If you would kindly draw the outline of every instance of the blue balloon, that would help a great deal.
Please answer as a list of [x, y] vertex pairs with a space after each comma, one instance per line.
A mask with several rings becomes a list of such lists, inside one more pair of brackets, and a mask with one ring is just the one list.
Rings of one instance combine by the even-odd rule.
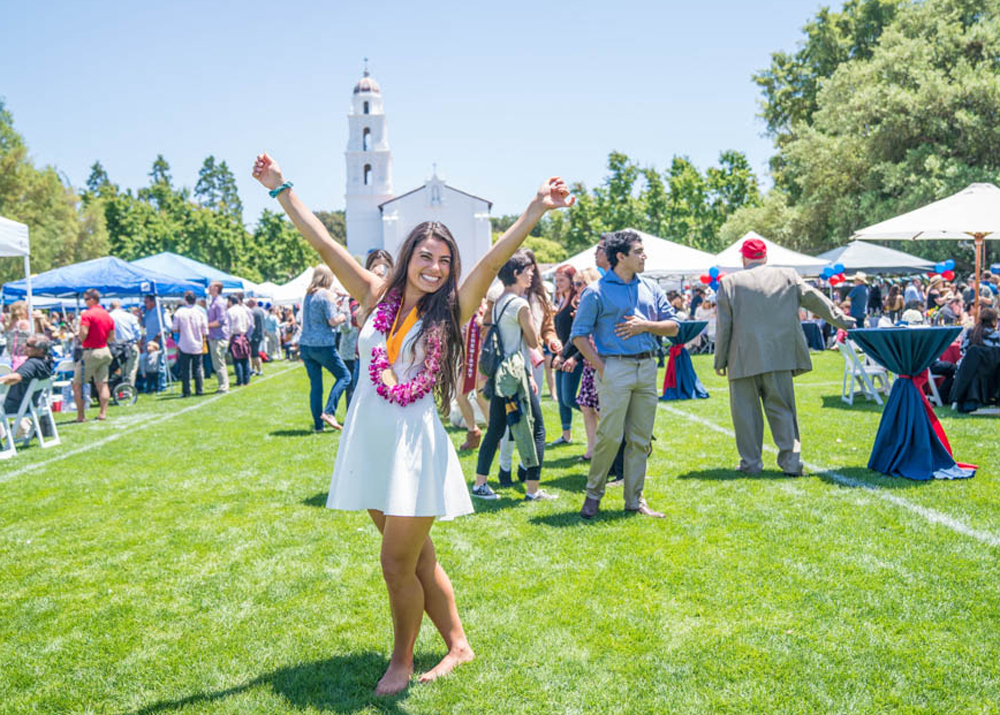
[[948, 270], [954, 270], [955, 266], [956, 265], [954, 260], [953, 259], [949, 259], [944, 262], [945, 269]]
[[941, 262], [937, 263], [936, 263], [934, 268], [936, 273], [943, 273], [943, 272], [948, 269], [945, 267], [945, 263]]
[[717, 267], [712, 266], [709, 270], [709, 276], [713, 278], [714, 279], [718, 278], [719, 272], [720, 272], [718, 267]]
[[718, 291], [720, 285], [718, 279], [716, 278], [712, 278], [714, 279], [710, 282], [709, 287], [714, 291]]
[[828, 266], [824, 267], [821, 273], [822, 278], [827, 279], [833, 275], [833, 271], [832, 267]]
[[833, 275], [841, 274], [845, 272], [845, 266], [841, 263], [836, 263], [833, 269]]

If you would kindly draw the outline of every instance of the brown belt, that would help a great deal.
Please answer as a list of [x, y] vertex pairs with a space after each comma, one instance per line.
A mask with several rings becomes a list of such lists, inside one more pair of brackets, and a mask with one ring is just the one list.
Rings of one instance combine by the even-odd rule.
[[641, 360], [653, 358], [657, 357], [658, 353], [654, 351], [647, 351], [641, 353], [626, 355], [616, 355], [600, 356], [605, 360], [611, 358]]

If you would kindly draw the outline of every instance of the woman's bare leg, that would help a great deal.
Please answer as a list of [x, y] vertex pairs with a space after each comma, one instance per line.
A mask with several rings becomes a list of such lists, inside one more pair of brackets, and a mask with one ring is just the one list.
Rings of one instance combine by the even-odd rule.
[[417, 575], [417, 565], [421, 551], [433, 522], [434, 517], [407, 517], [385, 516], [378, 512], [370, 512], [378, 525], [376, 514], [382, 517], [383, 523], [381, 529], [383, 536], [380, 560], [388, 592], [393, 623], [394, 639], [393, 651], [388, 669], [376, 686], [375, 692], [377, 696], [393, 695], [407, 688], [413, 669], [413, 649], [419, 630], [425, 605], [424, 589]]
[[[437, 561], [432, 541], [428, 535], [425, 539], [417, 561], [416, 574], [424, 590], [424, 608], [444, 640], [448, 650], [446, 656], [431, 670], [421, 676], [421, 682], [428, 682], [447, 674], [458, 665], [473, 659], [474, 654], [467, 640], [458, 614], [450, 579]], [[379, 531], [384, 534], [386, 518], [382, 512], [375, 510], [369, 510], [369, 514]]]
[[444, 640], [449, 652], [434, 668], [420, 676], [420, 682], [429, 682], [448, 674], [457, 666], [474, 658], [474, 654], [467, 640], [457, 609], [452, 585], [445, 571], [437, 561], [432, 539], [428, 536], [421, 551], [417, 564], [417, 576], [420, 580], [424, 590], [424, 602], [425, 610]]

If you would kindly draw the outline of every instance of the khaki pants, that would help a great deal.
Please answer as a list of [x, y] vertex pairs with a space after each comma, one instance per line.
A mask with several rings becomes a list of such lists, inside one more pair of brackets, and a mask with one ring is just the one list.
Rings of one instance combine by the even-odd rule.
[[134, 388], [138, 369], [139, 347], [134, 343], [129, 346], [126, 360], [122, 368], [122, 373], [126, 381]]
[[626, 510], [635, 510], [639, 508], [643, 492], [647, 461], [655, 418], [658, 396], [656, 388], [657, 364], [654, 358], [636, 359], [610, 357], [605, 360], [604, 377], [595, 374], [595, 382], [600, 402], [600, 417], [587, 485], [587, 497], [599, 500], [603, 497], [608, 473], [624, 437], [626, 441], [624, 456], [624, 497]]
[[759, 374], [751, 377], [730, 380], [730, 404], [737, 446], [741, 458], [740, 469], [747, 472], [760, 472], [763, 468], [762, 453], [763, 431], [762, 404], [776, 445], [779, 449], [777, 460], [779, 466], [785, 473], [798, 474], [803, 470], [792, 375], [791, 371], [778, 371]]
[[225, 339], [209, 339], [208, 342], [212, 364], [217, 377], [219, 390], [229, 390], [229, 378], [226, 363], [226, 358], [229, 341]]

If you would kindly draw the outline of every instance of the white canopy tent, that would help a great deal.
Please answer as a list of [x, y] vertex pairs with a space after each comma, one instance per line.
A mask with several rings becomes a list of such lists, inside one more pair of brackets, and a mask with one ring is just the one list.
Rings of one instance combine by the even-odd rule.
[[934, 263], [900, 251], [862, 241], [854, 241], [842, 246], [820, 254], [816, 258], [832, 264], [842, 264], [848, 272], [864, 271], [875, 273], [914, 273], [927, 271], [934, 267]]
[[975, 252], [975, 308], [978, 316], [980, 288], [980, 278], [983, 265], [984, 241], [988, 237], [992, 240], [1000, 240], [1000, 188], [990, 183], [976, 183], [953, 195], [891, 219], [878, 223], [855, 232], [851, 239], [892, 240], [973, 240]]
[[[292, 305], [302, 302], [312, 279], [315, 268], [311, 266], [290, 281], [271, 290], [270, 296], [274, 305]], [[342, 293], [347, 293], [335, 276], [330, 290]]]
[[30, 254], [29, 231], [26, 225], [0, 216], [0, 256], [23, 256], [26, 284], [26, 300], [28, 305], [29, 317], [32, 313], [32, 299], [30, 261]]
[[[694, 275], [705, 273], [713, 264], [714, 258], [712, 254], [664, 239], [633, 229], [627, 229], [634, 231], [642, 238], [644, 250], [646, 254], [646, 263], [643, 275], [653, 278]], [[550, 279], [554, 277], [556, 268], [565, 265], [572, 265], [577, 271], [588, 267], [596, 269], [596, 264], [594, 260], [595, 249], [591, 247], [563, 261], [558, 262], [553, 268], [543, 274], [543, 278]]]
[[756, 239], [762, 241], [767, 248], [767, 264], [773, 266], [794, 268], [799, 273], [805, 275], [817, 275], [830, 263], [819, 258], [806, 255], [783, 247], [761, 236], [755, 232], [750, 231], [734, 243], [713, 258], [713, 265], [717, 266], [724, 271], [731, 272], [743, 269], [742, 255], [740, 249], [743, 243], [749, 239]]

